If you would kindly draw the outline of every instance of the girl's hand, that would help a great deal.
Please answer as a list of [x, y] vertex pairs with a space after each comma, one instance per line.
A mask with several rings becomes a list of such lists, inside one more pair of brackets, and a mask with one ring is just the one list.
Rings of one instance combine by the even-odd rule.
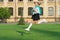
[[37, 13], [39, 11], [35, 9], [33, 10]]

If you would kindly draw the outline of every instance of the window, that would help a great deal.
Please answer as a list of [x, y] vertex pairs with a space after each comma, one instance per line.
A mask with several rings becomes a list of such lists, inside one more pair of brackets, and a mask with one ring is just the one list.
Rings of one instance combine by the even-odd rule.
[[17, 0], [20, 1], [24, 1], [22, 0]]
[[49, 16], [53, 16], [54, 14], [54, 8], [53, 7], [49, 7], [48, 10], [48, 14]]
[[55, 0], [48, 0], [48, 2], [53, 2]]
[[60, 15], [60, 6], [59, 8], [59, 17]]
[[18, 16], [23, 16], [23, 7], [19, 7], [18, 10]]
[[3, 2], [3, 0], [0, 0], [0, 2]]
[[32, 15], [32, 11], [33, 7], [29, 7], [28, 10], [28, 16]]
[[13, 16], [13, 8], [11, 8], [13, 7], [9, 8], [11, 16]]
[[8, 0], [9, 2], [13, 2], [13, 0]]
[[40, 1], [44, 1], [42, 0], [37, 0]]
[[27, 0], [30, 1], [34, 1], [32, 0]]

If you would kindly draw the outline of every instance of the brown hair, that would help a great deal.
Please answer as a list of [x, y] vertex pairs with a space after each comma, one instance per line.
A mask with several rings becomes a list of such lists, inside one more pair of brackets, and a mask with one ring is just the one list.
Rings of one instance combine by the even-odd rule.
[[39, 5], [41, 4], [39, 2], [34, 2], [34, 4], [37, 3]]

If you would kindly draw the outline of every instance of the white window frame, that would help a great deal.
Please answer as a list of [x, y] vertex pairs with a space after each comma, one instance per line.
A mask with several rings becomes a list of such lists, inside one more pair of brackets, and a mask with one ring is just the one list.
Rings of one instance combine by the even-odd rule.
[[60, 16], [60, 8], [59, 6], [59, 11], [58, 15]]

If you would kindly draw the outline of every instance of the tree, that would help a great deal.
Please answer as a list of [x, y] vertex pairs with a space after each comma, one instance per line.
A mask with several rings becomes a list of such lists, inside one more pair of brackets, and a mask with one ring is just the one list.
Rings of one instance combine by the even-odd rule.
[[1, 22], [4, 22], [4, 24], [9, 17], [10, 19], [10, 10], [6, 7], [3, 8], [2, 6], [0, 9], [0, 18]]
[[19, 25], [24, 25], [25, 23], [23, 16], [23, 8], [22, 8], [18, 11], [20, 12], [20, 16], [21, 16], [19, 21], [18, 24]]
[[24, 19], [21, 15], [20, 21], [19, 19], [18, 25], [24, 25], [25, 23]]

